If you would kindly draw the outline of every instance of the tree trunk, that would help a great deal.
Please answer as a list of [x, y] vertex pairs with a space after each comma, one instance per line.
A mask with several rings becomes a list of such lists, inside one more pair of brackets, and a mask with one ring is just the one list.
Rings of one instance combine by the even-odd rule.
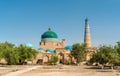
[[101, 68], [104, 69], [104, 66], [103, 63]]
[[77, 62], [77, 66], [80, 66], [80, 61], [78, 64]]
[[112, 64], [111, 67], [112, 70], [114, 70], [114, 64]]

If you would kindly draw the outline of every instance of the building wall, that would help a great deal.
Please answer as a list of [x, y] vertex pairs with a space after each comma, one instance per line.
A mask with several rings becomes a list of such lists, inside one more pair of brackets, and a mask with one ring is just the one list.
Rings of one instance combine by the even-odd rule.
[[60, 41], [62, 42], [55, 41], [57, 42], [49, 42], [41, 41], [40, 44], [40, 48], [44, 48], [45, 50], [49, 48], [55, 49], [58, 48], [64, 48], [65, 47], [64, 44], [64, 40]]

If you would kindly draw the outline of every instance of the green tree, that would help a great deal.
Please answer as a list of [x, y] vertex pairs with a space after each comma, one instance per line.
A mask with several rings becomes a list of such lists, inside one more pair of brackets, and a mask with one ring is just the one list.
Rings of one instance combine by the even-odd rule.
[[[116, 56], [118, 57], [113, 59], [117, 61], [117, 64], [120, 64], [120, 40], [118, 43], [117, 41], [117, 45], [115, 45], [114, 49], [116, 54], [117, 52], [117, 54], [113, 56], [116, 57]], [[119, 60], [116, 60], [117, 59]]]
[[4, 51], [2, 43], [0, 43], [0, 61], [3, 57], [3, 51]]
[[19, 54], [17, 50], [14, 50], [14, 48], [10, 49], [12, 50], [6, 51], [7, 52], [3, 55], [5, 55], [5, 60], [6, 60], [8, 65], [15, 65], [19, 63]]
[[115, 49], [117, 52], [120, 58], [120, 42], [117, 42], [117, 45], [115, 45]]
[[38, 52], [36, 50], [29, 47], [27, 47], [21, 44], [20, 46], [15, 46], [14, 44], [7, 42], [2, 42], [4, 43], [0, 43], [0, 59], [3, 58], [7, 61], [7, 64], [12, 65], [10, 64], [15, 64], [24, 63], [26, 59], [27, 60], [31, 60], [35, 58]]
[[73, 46], [73, 51], [72, 49], [71, 54], [75, 59], [78, 65], [79, 65], [79, 63], [86, 59], [86, 55], [87, 53], [86, 49], [87, 51], [86, 46], [87, 45], [83, 44], [75, 43], [77, 44], [73, 44], [72, 48]]
[[1, 60], [3, 56], [3, 52], [1, 50], [0, 52], [0, 60]]
[[116, 51], [115, 50], [112, 46], [108, 46], [104, 45], [103, 46], [99, 46], [101, 47], [99, 48], [97, 53], [93, 54], [92, 58], [90, 60], [91, 63], [98, 63], [102, 65], [102, 70], [104, 68], [104, 64], [105, 66], [107, 62], [108, 63], [112, 65], [112, 66], [119, 61], [119, 58]]
[[19, 60], [22, 65], [26, 60], [33, 60], [36, 56], [38, 53], [36, 50], [29, 47], [27, 47], [21, 44], [21, 45], [17, 47], [17, 51], [19, 52], [20, 59], [19, 57]]
[[119, 62], [120, 58], [118, 54], [115, 50], [115, 48], [113, 52], [112, 50], [109, 55], [110, 55], [109, 60], [110, 65], [111, 63], [111, 67], [113, 70], [116, 63], [117, 65], [120, 61]]
[[51, 64], [55, 65], [58, 61], [58, 56], [54, 55], [53, 54], [48, 62]]
[[16, 57], [17, 53], [15, 52], [14, 51], [15, 45], [11, 43], [7, 42], [2, 42], [4, 43], [0, 43], [0, 52], [1, 50], [0, 54], [3, 54], [0, 56], [6, 60], [8, 64], [15, 64], [19, 62], [16, 60], [18, 58]]

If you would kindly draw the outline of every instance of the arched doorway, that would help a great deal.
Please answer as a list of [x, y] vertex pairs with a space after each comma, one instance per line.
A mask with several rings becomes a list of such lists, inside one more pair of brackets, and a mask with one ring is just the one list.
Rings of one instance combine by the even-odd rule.
[[43, 63], [43, 59], [39, 59], [37, 60], [37, 64], [38, 64], [42, 65]]
[[60, 53], [59, 56], [60, 60], [59, 63], [63, 64], [64, 62], [64, 54]]

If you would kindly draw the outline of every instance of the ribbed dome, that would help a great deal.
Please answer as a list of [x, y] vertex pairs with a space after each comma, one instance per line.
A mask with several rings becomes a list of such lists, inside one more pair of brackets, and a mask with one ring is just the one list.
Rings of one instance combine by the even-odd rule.
[[47, 32], [46, 30], [46, 32], [42, 34], [41, 38], [58, 38], [57, 34], [55, 32], [51, 31], [50, 27]]

